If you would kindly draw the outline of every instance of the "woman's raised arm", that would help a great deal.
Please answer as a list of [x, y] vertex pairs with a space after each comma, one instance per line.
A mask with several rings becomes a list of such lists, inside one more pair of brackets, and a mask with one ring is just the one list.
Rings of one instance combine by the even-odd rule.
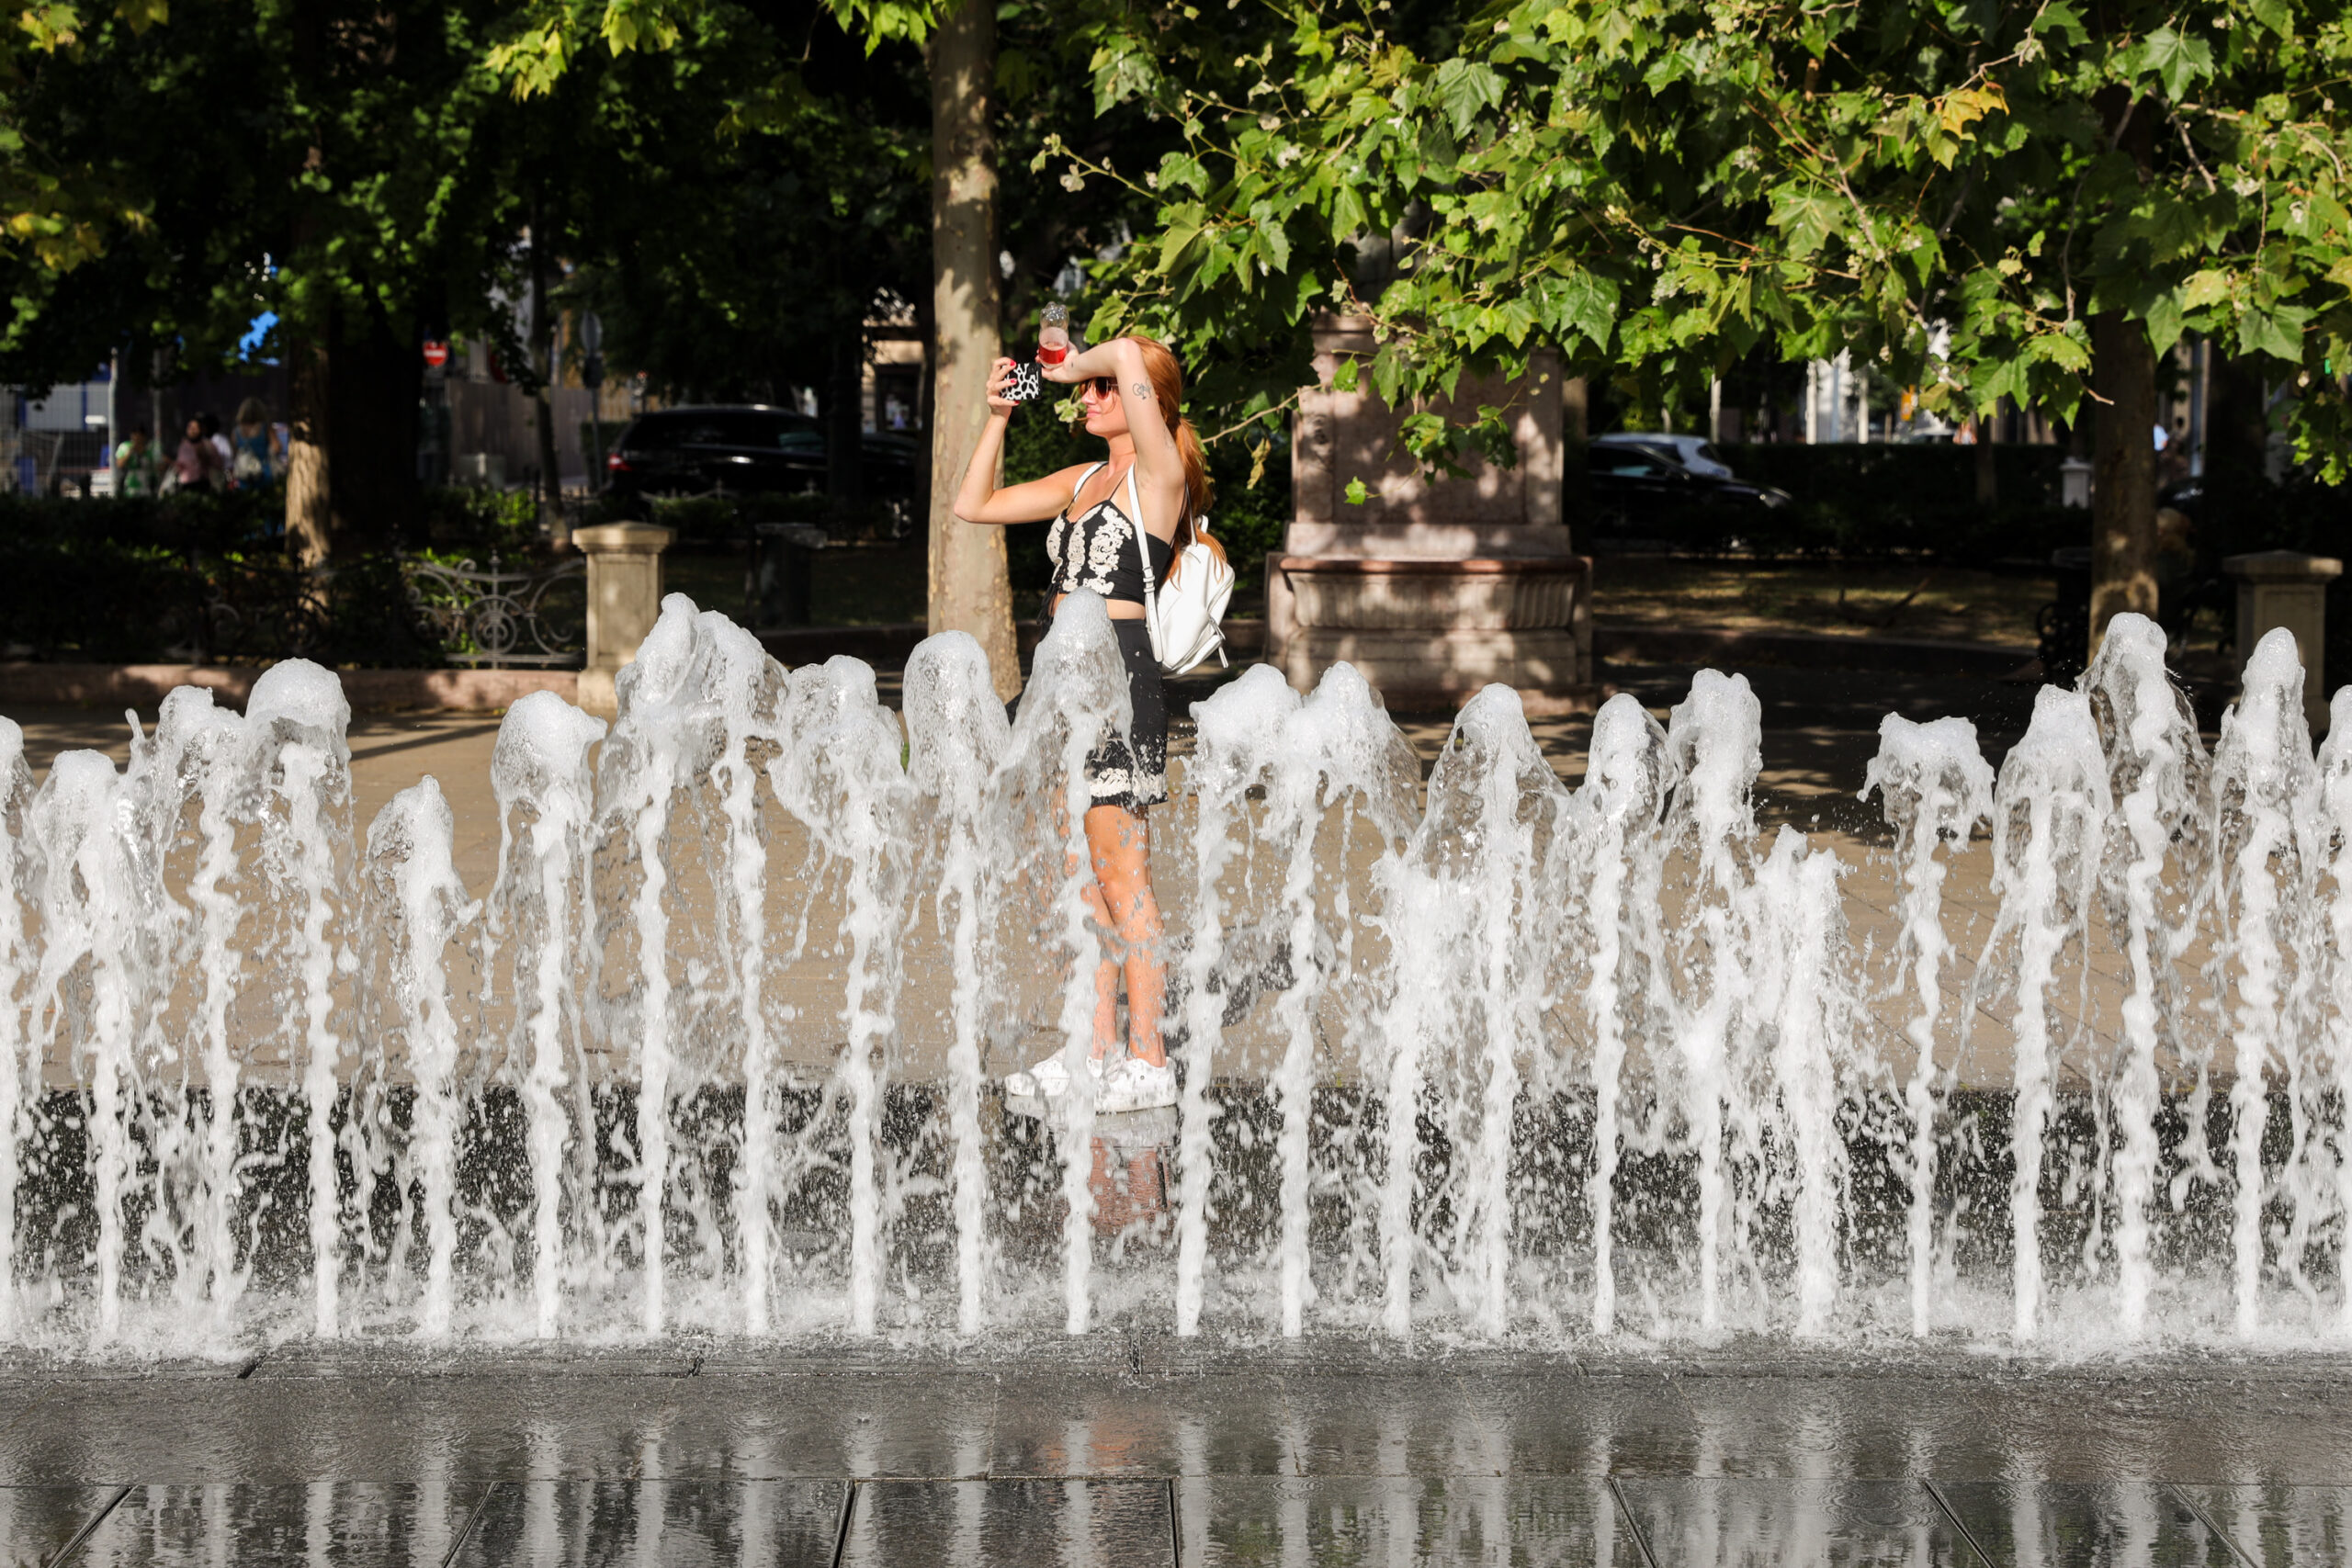
[[1060, 513], [1072, 501], [1080, 468], [1070, 468], [1035, 480], [1001, 488], [994, 485], [1010, 416], [1018, 404], [1001, 396], [1015, 365], [1009, 357], [996, 360], [988, 383], [989, 415], [956, 496], [953, 513], [964, 522], [978, 525], [1008, 525], [1042, 521]]
[[1161, 407], [1138, 344], [1123, 336], [1094, 345], [1057, 366], [1041, 367], [1041, 376], [1049, 382], [1074, 383], [1106, 375], [1114, 378], [1123, 400], [1129, 433], [1135, 449], [1135, 476], [1146, 513], [1146, 530], [1162, 540], [1172, 540], [1182, 519], [1186, 491], [1185, 468], [1173, 431], [1180, 411]]

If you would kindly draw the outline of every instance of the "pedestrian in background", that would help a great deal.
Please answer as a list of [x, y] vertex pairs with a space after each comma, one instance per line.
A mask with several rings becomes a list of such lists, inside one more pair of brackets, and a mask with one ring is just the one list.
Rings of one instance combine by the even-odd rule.
[[249, 396], [241, 405], [236, 415], [236, 427], [229, 469], [232, 488], [242, 491], [266, 489], [274, 482], [279, 472], [266, 407], [258, 398]]
[[222, 429], [218, 416], [206, 410], [198, 416], [204, 437], [214, 450], [219, 460], [215, 489], [229, 489], [229, 477], [234, 456], [232, 446]]
[[224, 469], [224, 457], [214, 446], [206, 426], [208, 415], [192, 415], [188, 420], [163, 488], [163, 493], [192, 489], [219, 490], [221, 485]]
[[113, 458], [115, 472], [115, 493], [120, 497], [156, 495], [160, 484], [162, 465], [160, 454], [153, 449], [149, 432], [144, 426], [135, 426], [117, 447]]

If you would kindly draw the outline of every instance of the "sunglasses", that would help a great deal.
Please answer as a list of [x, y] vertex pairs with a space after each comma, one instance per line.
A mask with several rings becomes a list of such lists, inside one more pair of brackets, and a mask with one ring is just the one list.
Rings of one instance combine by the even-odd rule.
[[1100, 376], [1089, 378], [1080, 384], [1082, 390], [1091, 390], [1097, 399], [1111, 397], [1117, 389], [1114, 377]]

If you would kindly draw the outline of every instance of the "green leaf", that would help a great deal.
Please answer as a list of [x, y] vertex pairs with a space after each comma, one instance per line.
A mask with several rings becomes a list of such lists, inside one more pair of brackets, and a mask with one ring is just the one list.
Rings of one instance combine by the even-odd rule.
[[1359, 478], [1349, 480], [1343, 493], [1343, 497], [1348, 505], [1364, 505], [1369, 498], [1369, 493], [1363, 479]]
[[1431, 83], [1432, 96], [1445, 112], [1456, 138], [1466, 136], [1480, 111], [1499, 106], [1503, 94], [1502, 79], [1492, 68], [1481, 63], [1475, 63], [1457, 58], [1446, 61], [1438, 70]]
[[2195, 81], [2212, 73], [2212, 55], [2210, 44], [2203, 39], [2187, 36], [2165, 25], [2148, 35], [2137, 47], [2125, 52], [2122, 62], [2128, 71], [2155, 74], [2161, 81], [2170, 97], [2177, 101], [2186, 97]]
[[1561, 319], [1589, 343], [1596, 353], [1606, 352], [1617, 319], [1620, 291], [1616, 282], [1589, 272], [1577, 272], [1566, 279], [1560, 290]]
[[1781, 231], [1790, 254], [1800, 258], [1810, 257], [1820, 250], [1845, 214], [1835, 196], [1805, 185], [1791, 184], [1775, 192], [1770, 222]]
[[2230, 294], [2230, 277], [2226, 273], [2208, 268], [2192, 275], [2185, 283], [2180, 292], [2180, 306], [2185, 310], [2192, 311], [2206, 309], [2227, 299]]
[[2268, 310], [2248, 309], [2239, 320], [2239, 340], [2245, 351], [2263, 353], [2291, 363], [2301, 363], [2302, 356], [2301, 334], [2312, 311], [2305, 307], [2274, 306]]

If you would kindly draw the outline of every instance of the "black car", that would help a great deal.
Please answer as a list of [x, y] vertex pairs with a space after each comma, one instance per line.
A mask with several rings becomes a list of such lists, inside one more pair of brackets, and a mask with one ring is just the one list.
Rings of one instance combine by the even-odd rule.
[[1589, 479], [1595, 536], [1604, 542], [1652, 541], [1695, 547], [1716, 547], [1739, 529], [1740, 520], [1788, 503], [1788, 493], [1772, 487], [1695, 472], [1674, 461], [1665, 449], [1645, 446], [1596, 444], [1589, 449]]
[[[683, 407], [643, 414], [624, 430], [606, 460], [606, 490], [616, 498], [700, 494], [721, 491], [741, 493], [795, 493], [823, 491], [827, 481], [827, 447], [821, 422], [797, 412], [761, 405]], [[887, 500], [912, 496], [916, 468], [916, 444], [907, 436], [889, 433], [866, 433], [861, 441], [864, 486], [869, 497]]]

